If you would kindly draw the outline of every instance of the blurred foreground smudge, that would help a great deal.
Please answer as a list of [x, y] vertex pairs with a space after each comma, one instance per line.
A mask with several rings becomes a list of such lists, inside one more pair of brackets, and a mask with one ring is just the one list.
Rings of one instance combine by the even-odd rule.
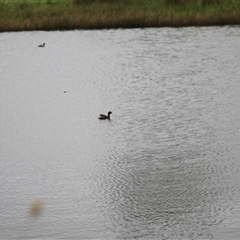
[[37, 198], [35, 199], [34, 199], [30, 206], [29, 212], [30, 216], [35, 217], [39, 216], [41, 213], [43, 209], [44, 205], [44, 201], [42, 199], [38, 198]]

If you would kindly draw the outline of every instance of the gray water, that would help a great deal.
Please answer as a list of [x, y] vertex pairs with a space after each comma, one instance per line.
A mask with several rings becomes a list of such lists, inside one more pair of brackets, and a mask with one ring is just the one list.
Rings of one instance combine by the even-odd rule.
[[[240, 239], [240, 89], [240, 27], [211, 27], [206, 28], [173, 28], [89, 31], [0, 33], [1, 124], [0, 187], [0, 239], [191, 239]], [[31, 204], [39, 198], [43, 203], [35, 217], [29, 214]], [[111, 121], [98, 121], [98, 115], [112, 110]], [[46, 48], [38, 48], [44, 41]]]

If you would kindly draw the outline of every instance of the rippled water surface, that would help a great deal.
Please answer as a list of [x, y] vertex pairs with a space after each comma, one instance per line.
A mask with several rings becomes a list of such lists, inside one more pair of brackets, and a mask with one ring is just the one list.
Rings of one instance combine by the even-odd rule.
[[[240, 27], [210, 27], [206, 28], [170, 28], [126, 30], [0, 33], [1, 122], [0, 129], [1, 138], [0, 179], [0, 239], [187, 239], [238, 239], [240, 235], [240, 93]], [[98, 115], [112, 110], [111, 120], [99, 121]], [[31, 209], [35, 201], [42, 203]], [[38, 48], [44, 41], [46, 48]]]

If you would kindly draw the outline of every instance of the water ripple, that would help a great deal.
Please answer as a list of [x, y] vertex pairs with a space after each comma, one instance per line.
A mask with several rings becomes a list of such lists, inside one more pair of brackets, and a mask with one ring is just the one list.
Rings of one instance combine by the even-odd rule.
[[[231, 225], [236, 226], [239, 222], [239, 144], [240, 136], [239, 119], [240, 86], [239, 81], [239, 28], [165, 28], [161, 29], [140, 29], [95, 31], [18, 33], [2, 34], [3, 43], [0, 47], [1, 52], [4, 57], [1, 61], [3, 81], [1, 126], [2, 146], [0, 177], [3, 183], [0, 189], [1, 197], [0, 238], [9, 239], [31, 238], [98, 239], [205, 239], [237, 238], [239, 231], [237, 227], [232, 231]], [[34, 197], [44, 199], [44, 208], [36, 222], [28, 219], [26, 213]], [[113, 111], [111, 121], [98, 121], [98, 114]], [[44, 38], [49, 41], [41, 53], [35, 43]]]

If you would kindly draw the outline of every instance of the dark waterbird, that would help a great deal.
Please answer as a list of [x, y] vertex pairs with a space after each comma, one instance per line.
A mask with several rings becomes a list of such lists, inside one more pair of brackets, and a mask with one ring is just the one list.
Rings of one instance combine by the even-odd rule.
[[111, 110], [110, 112], [109, 110], [108, 115], [100, 114], [99, 118], [98, 119], [102, 120], [106, 120], [106, 119], [110, 120], [110, 114], [112, 114]]
[[41, 44], [43, 45], [38, 45], [38, 47], [45, 47], [45, 43]]

